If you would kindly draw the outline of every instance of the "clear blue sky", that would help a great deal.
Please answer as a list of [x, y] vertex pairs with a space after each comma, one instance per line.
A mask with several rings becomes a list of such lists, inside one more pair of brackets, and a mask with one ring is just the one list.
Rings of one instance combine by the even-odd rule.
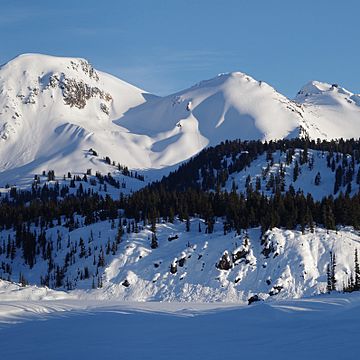
[[97, 69], [109, 72], [146, 90], [162, 95], [188, 87], [201, 80], [213, 77], [222, 72], [235, 71], [245, 72], [259, 80], [264, 80], [286, 95], [292, 97], [302, 85], [313, 79], [339, 84], [356, 93], [360, 93], [360, 0], [246, 0], [176, 0], [126, 0], [88, 0], [84, 1], [66, 0], [57, 1], [41, 0], [36, 1], [0, 0], [0, 28], [1, 40], [0, 63], [4, 63], [20, 53], [35, 52], [64, 56], [86, 57]]

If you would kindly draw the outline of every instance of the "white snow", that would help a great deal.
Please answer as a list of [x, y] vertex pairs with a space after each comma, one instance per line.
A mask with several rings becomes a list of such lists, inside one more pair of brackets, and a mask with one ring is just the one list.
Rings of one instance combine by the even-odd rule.
[[322, 296], [309, 299], [282, 301], [270, 304], [257, 304], [250, 306], [212, 304], [156, 303], [134, 303], [79, 301], [4, 302], [0, 300], [0, 345], [2, 358], [10, 360], [27, 359], [62, 359], [66, 358], [101, 359], [125, 358], [130, 359], [213, 359], [238, 357], [264, 359], [355, 359], [358, 352], [358, 319], [360, 315], [360, 301], [359, 294]]
[[[147, 96], [145, 92], [110, 75], [95, 70], [83, 59], [62, 58], [33, 54], [25, 54], [14, 59], [0, 69], [0, 160], [1, 180], [5, 183], [14, 181], [28, 175], [38, 174], [45, 170], [55, 169], [55, 173], [84, 172], [89, 168], [107, 173], [101, 158], [108, 156], [113, 160], [132, 167], [146, 167], [150, 164], [146, 153], [140, 149], [150, 141], [145, 137], [130, 133], [125, 129], [114, 124], [113, 120], [120, 117], [131, 108], [144, 102]], [[75, 99], [80, 98], [85, 101], [82, 108], [65, 104], [64, 91], [65, 79], [76, 82], [77, 86], [89, 86], [91, 94], [86, 95], [74, 85], [70, 91]], [[87, 155], [90, 147], [97, 151], [99, 158]], [[108, 114], [102, 110], [101, 103], [108, 108]], [[90, 70], [97, 75], [89, 76]], [[26, 101], [31, 96], [32, 102]]]
[[322, 83], [317, 81], [312, 81], [303, 87], [296, 96], [295, 101], [302, 105], [309, 135], [314, 138], [313, 131], [320, 132], [319, 138], [323, 139], [346, 138], [360, 138], [360, 108], [359, 95], [354, 94], [336, 84], [331, 85], [326, 83]]

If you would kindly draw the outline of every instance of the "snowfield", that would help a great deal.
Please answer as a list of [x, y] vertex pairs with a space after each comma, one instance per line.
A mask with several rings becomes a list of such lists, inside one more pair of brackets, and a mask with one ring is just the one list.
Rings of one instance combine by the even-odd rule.
[[0, 345], [2, 358], [10, 360], [27, 359], [79, 359], [112, 359], [116, 358], [133, 359], [211, 359], [228, 358], [286, 359], [355, 359], [358, 352], [360, 301], [359, 294], [343, 295], [321, 295], [310, 299], [282, 301], [269, 304], [260, 303], [250, 306], [184, 303], [125, 303], [102, 301], [74, 301], [67, 300], [32, 302], [12, 302], [0, 301]]

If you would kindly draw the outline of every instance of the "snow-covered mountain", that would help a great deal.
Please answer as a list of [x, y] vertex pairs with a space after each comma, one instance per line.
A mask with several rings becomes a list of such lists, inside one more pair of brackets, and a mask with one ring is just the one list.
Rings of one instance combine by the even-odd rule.
[[[215, 145], [221, 141], [237, 139], [262, 139], [267, 140], [299, 135], [300, 126], [302, 122], [301, 107], [287, 99], [264, 82], [259, 82], [242, 73], [232, 73], [228, 74], [220, 74], [216, 78], [204, 81], [190, 88], [175, 94], [159, 99], [153, 103], [145, 103], [136, 108], [131, 110], [117, 122], [131, 131], [155, 136], [162, 140], [155, 143], [152, 150], [159, 155], [153, 158], [162, 165], [175, 163], [179, 161], [179, 150], [188, 148], [189, 154], [194, 153], [209, 145]], [[151, 121], [144, 121], [144, 119], [151, 119]]]
[[[166, 168], [184, 161], [209, 145], [214, 145], [221, 141], [238, 138], [266, 140], [302, 136], [326, 139], [343, 137], [347, 138], [360, 136], [360, 97], [336, 85], [313, 82], [303, 88], [294, 100], [289, 100], [263, 81], [258, 81], [243, 73], [222, 74], [183, 91], [164, 97], [157, 97], [112, 76], [94, 69], [85, 59], [63, 58], [27, 53], [12, 60], [0, 68], [0, 168], [2, 185], [8, 182], [15, 183], [26, 176], [32, 177], [43, 170], [54, 169], [58, 175], [68, 171], [81, 172], [91, 168], [105, 172], [110, 171], [102, 159], [107, 156], [113, 161], [138, 169]], [[91, 148], [99, 155], [94, 157]]]
[[145, 92], [110, 75], [95, 70], [85, 59], [59, 58], [49, 56], [28, 54], [20, 56], [0, 68], [0, 168], [3, 173], [2, 180], [13, 180], [29, 173], [39, 173], [43, 170], [52, 169], [62, 173], [69, 171], [85, 172], [87, 168], [106, 169], [104, 162], [95, 157], [89, 149], [93, 149], [103, 157], [107, 156], [121, 163], [125, 163], [132, 167], [150, 165], [140, 144], [144, 139], [111, 122], [121, 116], [131, 108], [144, 102], [147, 96]]

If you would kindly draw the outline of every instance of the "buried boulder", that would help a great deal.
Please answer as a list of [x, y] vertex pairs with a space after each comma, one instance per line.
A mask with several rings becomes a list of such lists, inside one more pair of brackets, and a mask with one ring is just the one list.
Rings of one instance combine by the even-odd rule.
[[130, 282], [126, 279], [122, 282], [122, 285], [125, 287], [129, 287], [130, 286]]
[[249, 305], [255, 302], [263, 301], [263, 299], [261, 298], [256, 294], [252, 296], [248, 299], [248, 305]]

